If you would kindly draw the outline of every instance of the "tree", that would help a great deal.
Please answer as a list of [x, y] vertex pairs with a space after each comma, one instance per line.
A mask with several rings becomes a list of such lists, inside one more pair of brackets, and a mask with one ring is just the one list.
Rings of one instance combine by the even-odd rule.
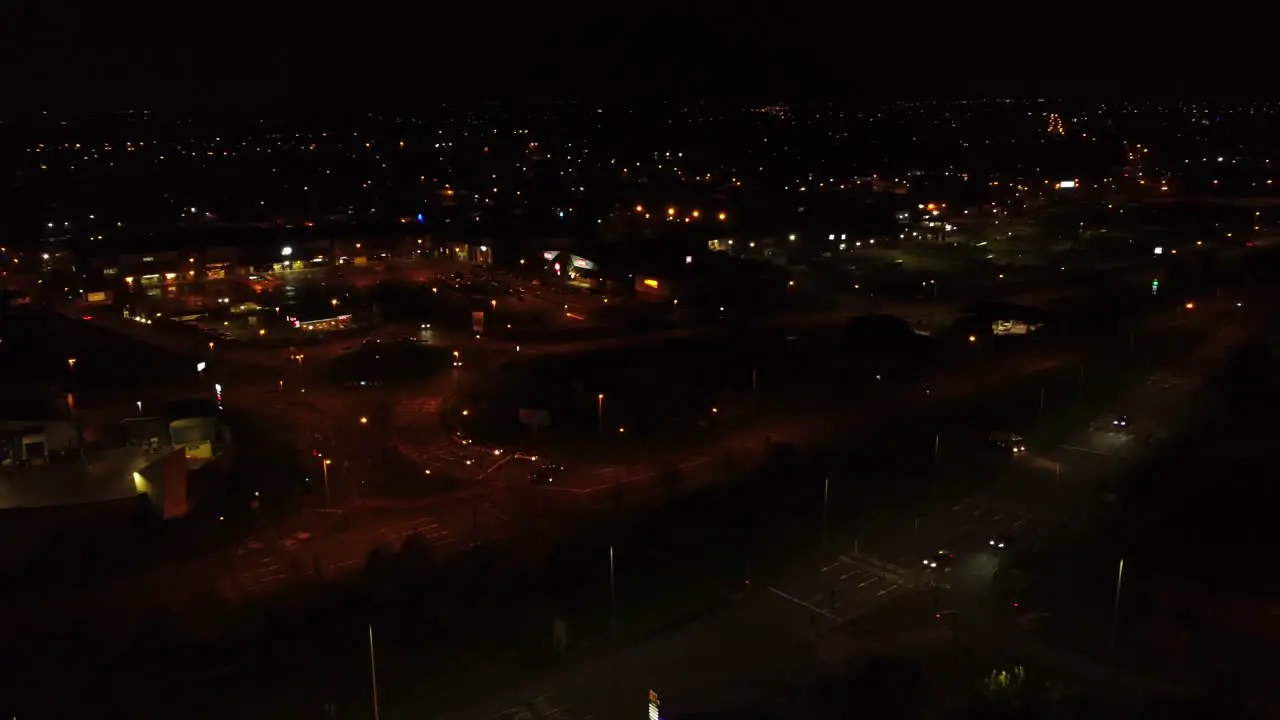
[[846, 686], [847, 707], [852, 717], [903, 718], [916, 716], [918, 710], [917, 701], [921, 696], [922, 673], [918, 665], [902, 658], [886, 657], [875, 657], [860, 672], [850, 677]]

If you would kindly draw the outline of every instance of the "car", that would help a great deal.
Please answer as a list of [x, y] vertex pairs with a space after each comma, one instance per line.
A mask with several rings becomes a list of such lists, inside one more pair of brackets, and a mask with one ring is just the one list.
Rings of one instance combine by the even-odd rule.
[[460, 445], [471, 445], [473, 441], [469, 436], [461, 432], [455, 432], [452, 436], [452, 441]]
[[923, 565], [929, 569], [936, 569], [944, 571], [949, 571], [954, 558], [954, 554], [946, 550], [938, 550], [935, 554], [923, 560]]
[[989, 541], [989, 546], [994, 549], [999, 550], [1005, 549], [1010, 547], [1013, 545], [1014, 539], [1011, 535], [1001, 534], [992, 537]]
[[1007, 431], [993, 431], [989, 437], [990, 444], [1004, 452], [1016, 456], [1021, 455], [1026, 453], [1027, 449], [1025, 441], [1021, 436]]
[[1130, 424], [1130, 420], [1128, 416], [1123, 414], [1108, 414], [1095, 419], [1091, 424], [1091, 429], [1096, 432], [1108, 432], [1123, 433], [1128, 431]]
[[544, 485], [553, 484], [555, 477], [555, 473], [543, 469], [539, 469], [530, 473], [528, 477], [531, 484], [540, 485]]

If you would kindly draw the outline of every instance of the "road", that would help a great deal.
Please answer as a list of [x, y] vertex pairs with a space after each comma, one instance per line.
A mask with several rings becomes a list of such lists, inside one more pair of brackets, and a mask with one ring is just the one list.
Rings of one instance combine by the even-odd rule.
[[[180, 606], [191, 597], [210, 594], [231, 599], [265, 592], [294, 578], [312, 575], [317, 568], [325, 575], [359, 567], [370, 549], [381, 544], [391, 544], [405, 533], [396, 528], [415, 527], [429, 530], [429, 540], [444, 552], [510, 533], [512, 523], [489, 498], [506, 490], [528, 488], [523, 474], [496, 475], [447, 495], [419, 500], [383, 503], [367, 519], [353, 527], [341, 526], [333, 516], [316, 510], [262, 532], [230, 556], [223, 552], [139, 576], [132, 576], [99, 593], [98, 609], [115, 606], [135, 613], [144, 605]], [[767, 432], [776, 438], [802, 440], [822, 437], [832, 427], [829, 417], [759, 428], [720, 440], [716, 445], [669, 460], [609, 468], [582, 468], [583, 482], [575, 487], [588, 495], [621, 484], [649, 485], [661, 468], [674, 464], [686, 473], [685, 483], [693, 484], [722, 476], [722, 467], [711, 460], [731, 451], [747, 459], [762, 454], [761, 432]], [[320, 402], [305, 414], [319, 416], [327, 433], [353, 429], [356, 419], [340, 420], [346, 399], [338, 393], [331, 403]], [[933, 381], [932, 395], [919, 394], [917, 403], [947, 395], [980, 392], [984, 389], [966, 373]], [[1031, 363], [1021, 360], [1016, 370], [1032, 374], [1074, 359], [1060, 356]], [[341, 477], [357, 482], [363, 471], [334, 465], [330, 470], [335, 486]], [[60, 617], [50, 609], [62, 604], [57, 597], [39, 598], [49, 617]], [[1015, 369], [985, 374], [987, 380], [999, 381]], [[319, 481], [323, 471], [317, 460], [312, 475], [313, 483]], [[850, 408], [850, 416], [867, 414], [863, 408]], [[910, 412], [910, 403], [896, 403], [901, 412]], [[76, 603], [66, 603], [65, 610], [75, 613]], [[448, 450], [456, 456], [462, 453], [454, 446]]]
[[[1178, 696], [1191, 689], [1183, 681], [1152, 677], [1043, 645], [1025, 630], [997, 598], [992, 577], [1005, 558], [986, 543], [998, 533], [1013, 533], [1020, 545], [1035, 545], [1068, 526], [1086, 523], [1097, 498], [1097, 488], [1138, 460], [1145, 446], [1081, 428], [1061, 446], [1043, 448], [1022, 462], [1019, 470], [987, 491], [927, 514], [923, 521], [903, 520], [829, 556], [830, 560], [736, 595], [724, 609], [689, 626], [618, 652], [612, 676], [605, 656], [582, 660], [504, 699], [495, 697], [448, 718], [549, 717], [572, 718], [613, 717], [639, 702], [651, 688], [661, 693], [664, 710], [673, 713], [742, 708], [777, 709], [790, 688], [811, 686], [816, 678], [842, 671], [850, 656], [908, 648], [927, 655], [959, 645], [990, 667], [1013, 660], [1040, 669], [1071, 687], [1114, 697]], [[1136, 425], [1155, 435], [1173, 435], [1184, 418], [1189, 395], [1241, 333], [1229, 327], [1166, 371], [1181, 382], [1157, 380], [1135, 389], [1123, 403]], [[922, 559], [940, 548], [950, 549], [958, 557], [951, 571], [924, 570]]]

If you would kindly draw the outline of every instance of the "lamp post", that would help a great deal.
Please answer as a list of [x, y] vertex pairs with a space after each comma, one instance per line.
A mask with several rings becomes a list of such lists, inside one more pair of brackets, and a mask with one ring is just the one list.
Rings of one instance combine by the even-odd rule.
[[610, 691], [609, 706], [611, 707], [616, 701], [617, 694], [616, 689], [616, 635], [617, 623], [616, 600], [616, 591], [614, 567], [614, 547], [610, 544], [609, 551], [610, 613]]
[[825, 557], [828, 535], [828, 517], [829, 495], [829, 476], [824, 478], [823, 495], [822, 526], [822, 553]]
[[1113, 603], [1112, 642], [1114, 646], [1118, 632], [1119, 614], [1118, 616], [1123, 576], [1124, 564], [1124, 560], [1122, 557], [1119, 562], [1115, 595]]
[[331, 463], [331, 459], [325, 458], [322, 461], [322, 469], [326, 504], [331, 506], [332, 505], [328, 475], [328, 468]]
[[598, 434], [602, 436], [603, 434], [603, 404], [604, 394], [601, 393], [597, 396]]
[[370, 663], [372, 692], [373, 714], [375, 720], [379, 720], [380, 717], [378, 695], [378, 688], [376, 672], [376, 666], [373, 635], [371, 622], [368, 628]]

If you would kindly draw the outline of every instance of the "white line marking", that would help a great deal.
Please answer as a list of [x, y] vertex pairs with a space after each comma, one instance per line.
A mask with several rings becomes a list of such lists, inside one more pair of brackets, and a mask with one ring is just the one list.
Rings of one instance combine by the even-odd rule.
[[881, 596], [885, 594], [894, 590], [900, 586], [900, 583], [896, 583], [892, 585], [877, 592], [877, 596]]
[[859, 589], [860, 588], [873, 583], [878, 582], [880, 578], [876, 577], [871, 577], [858, 585]]
[[1057, 446], [1061, 449], [1086, 453], [1120, 459], [1127, 459], [1126, 456], [1104, 451], [1076, 446], [1066, 445]]
[[821, 569], [821, 572], [826, 572], [834, 568], [841, 566], [843, 563], [842, 561], [838, 561], [831, 564]]
[[828, 612], [822, 610], [812, 605], [772, 587], [767, 587], [770, 591], [785, 599], [831, 619], [839, 621], [838, 617]]

